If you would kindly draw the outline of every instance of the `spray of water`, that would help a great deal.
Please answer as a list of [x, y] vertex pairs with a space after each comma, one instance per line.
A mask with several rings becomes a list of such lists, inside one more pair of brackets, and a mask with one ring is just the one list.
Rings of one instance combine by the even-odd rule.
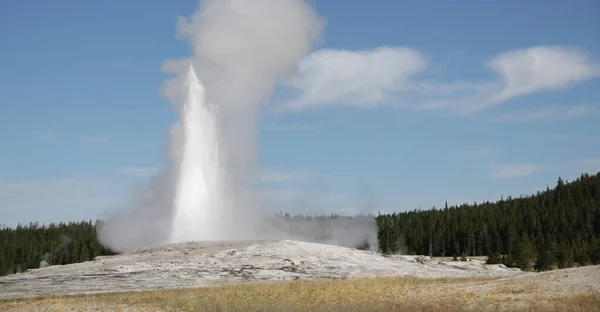
[[[257, 174], [257, 120], [261, 105], [272, 93], [276, 85], [293, 75], [300, 60], [308, 55], [318, 40], [324, 23], [307, 3], [301, 0], [203, 0], [198, 11], [189, 18], [179, 18], [178, 35], [193, 47], [193, 57], [165, 62], [162, 70], [175, 76], [162, 86], [162, 93], [174, 106], [179, 113], [179, 120], [171, 129], [167, 138], [167, 166], [145, 185], [139, 187], [129, 209], [109, 219], [99, 230], [99, 238], [102, 244], [116, 251], [128, 251], [140, 247], [191, 240], [220, 240], [296, 238], [310, 241], [347, 242], [357, 228], [326, 232], [345, 239], [314, 237], [314, 224], [304, 225], [308, 231], [297, 231], [298, 224], [288, 226], [277, 221], [278, 226], [273, 225], [272, 213], [264, 212], [255, 185]], [[375, 224], [371, 219], [365, 227], [370, 232]], [[365, 237], [356, 237], [358, 244]]]
[[191, 64], [187, 76], [187, 85], [188, 93], [182, 109], [180, 118], [183, 124], [182, 137], [183, 137], [180, 168], [176, 186], [173, 221], [170, 242], [177, 242], [198, 239], [214, 239], [218, 229], [212, 228], [216, 223], [214, 212], [217, 212], [219, 191], [218, 184], [220, 168], [218, 153], [217, 136], [217, 131], [215, 122], [214, 107], [208, 103], [205, 91], [199, 80]]

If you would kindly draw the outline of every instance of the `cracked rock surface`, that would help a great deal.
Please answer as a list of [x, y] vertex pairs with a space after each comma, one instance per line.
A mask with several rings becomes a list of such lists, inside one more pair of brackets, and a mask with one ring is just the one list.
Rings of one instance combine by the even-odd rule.
[[386, 276], [412, 276], [425, 278], [491, 276], [507, 276], [530, 274], [500, 265], [486, 265], [481, 261], [453, 262], [440, 262], [419, 256], [383, 256], [374, 252], [336, 246], [296, 241], [239, 241], [235, 242], [192, 242], [168, 245], [162, 247], [141, 249], [131, 253], [107, 257], [98, 257], [92, 261], [61, 266], [50, 266], [0, 278], [0, 299], [35, 296], [129, 291], [206, 286], [258, 281]]

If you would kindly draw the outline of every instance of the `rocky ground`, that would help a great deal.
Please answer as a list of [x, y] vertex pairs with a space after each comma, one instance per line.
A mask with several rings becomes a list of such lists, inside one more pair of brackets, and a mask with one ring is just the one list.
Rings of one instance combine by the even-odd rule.
[[285, 280], [310, 280], [328, 278], [391, 276], [411, 276], [423, 278], [468, 277], [523, 276], [524, 284], [528, 281], [527, 276], [534, 273], [527, 273], [500, 265], [486, 265], [480, 260], [457, 262], [435, 261], [427, 257], [413, 256], [396, 256], [386, 257], [373, 252], [335, 246], [295, 241], [247, 241], [243, 242], [192, 242], [145, 249], [123, 255], [97, 258], [92, 261], [62, 266], [51, 266], [0, 278], [0, 299], [5, 299], [38, 296], [98, 293], [224, 285], [245, 282]]

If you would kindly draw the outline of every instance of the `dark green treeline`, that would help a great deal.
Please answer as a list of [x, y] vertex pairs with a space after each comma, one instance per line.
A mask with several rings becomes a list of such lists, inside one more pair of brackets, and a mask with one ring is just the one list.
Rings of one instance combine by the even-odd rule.
[[95, 256], [115, 254], [101, 246], [97, 240], [95, 226], [90, 220], [89, 222], [49, 224], [40, 226], [36, 222], [25, 226], [20, 225], [15, 228], [0, 228], [0, 275], [22, 272], [29, 269], [47, 265], [67, 264], [92, 260]]
[[546, 270], [555, 267], [563, 268], [577, 265], [600, 264], [600, 173], [593, 175], [585, 174], [573, 182], [565, 182], [559, 178], [555, 188], [547, 189], [532, 196], [503, 199], [494, 203], [469, 204], [422, 211], [418, 210], [377, 216], [379, 247], [383, 253], [393, 253], [400, 252], [436, 256], [488, 256], [488, 263], [503, 263], [508, 266], [526, 269]]

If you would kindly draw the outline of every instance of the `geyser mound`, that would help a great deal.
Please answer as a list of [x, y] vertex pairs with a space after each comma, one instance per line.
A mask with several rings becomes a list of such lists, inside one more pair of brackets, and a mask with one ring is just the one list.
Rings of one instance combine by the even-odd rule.
[[0, 278], [0, 282], [3, 286], [0, 299], [5, 298], [42, 295], [60, 295], [99, 292], [113, 292], [221, 285], [257, 281], [308, 280], [331, 278], [390, 276], [412, 276], [426, 278], [492, 276], [511, 276], [525, 274], [533, 274], [499, 265], [486, 265], [483, 261], [449, 262], [432, 261], [429, 257], [413, 256], [396, 256], [386, 257], [374, 252], [323, 244], [284, 240], [280, 241], [194, 242], [171, 244], [156, 248], [143, 248], [131, 253], [116, 256], [102, 257], [83, 263], [47, 267]]

